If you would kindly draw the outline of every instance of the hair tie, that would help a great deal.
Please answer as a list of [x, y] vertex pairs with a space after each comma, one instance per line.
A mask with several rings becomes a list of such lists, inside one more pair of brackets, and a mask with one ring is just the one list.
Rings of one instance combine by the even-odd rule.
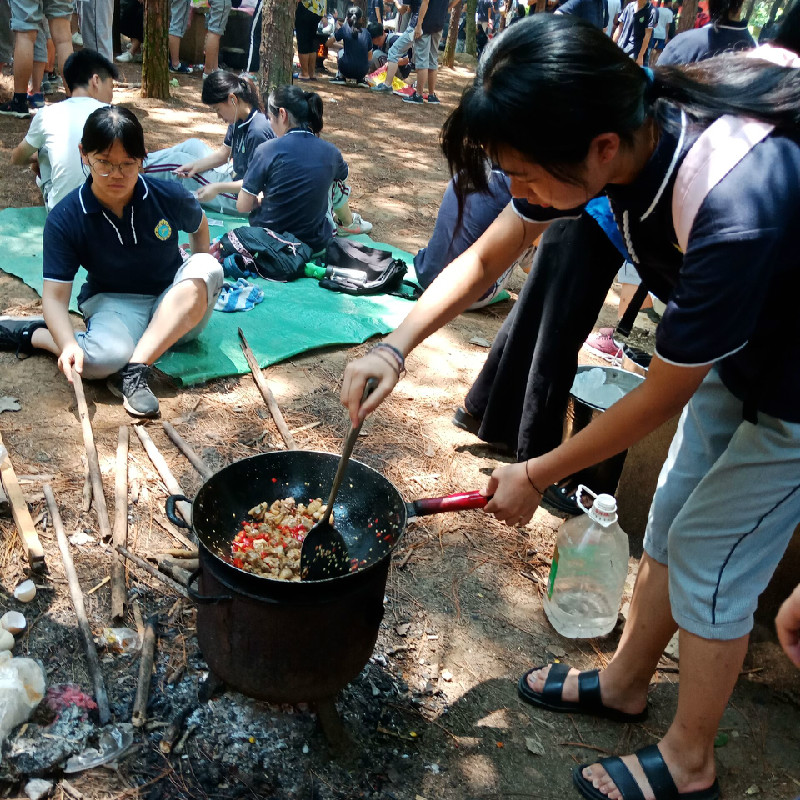
[[648, 87], [649, 88], [654, 85], [655, 77], [654, 73], [652, 69], [648, 67], [642, 67], [645, 74]]

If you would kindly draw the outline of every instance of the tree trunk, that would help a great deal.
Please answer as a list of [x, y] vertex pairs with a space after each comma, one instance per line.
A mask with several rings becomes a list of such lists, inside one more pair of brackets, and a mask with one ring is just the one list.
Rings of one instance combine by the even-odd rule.
[[685, 0], [681, 9], [679, 22], [677, 28], [677, 34], [694, 28], [696, 21], [698, 4], [698, 0]]
[[142, 81], [142, 97], [165, 99], [170, 98], [169, 83], [168, 29], [170, 17], [170, 5], [168, 0], [145, 0]]
[[462, 5], [460, 3], [453, 8], [451, 12], [446, 43], [442, 62], [444, 66], [451, 68], [454, 66], [454, 60], [455, 52], [458, 36], [458, 31], [462, 9]]
[[465, 50], [469, 55], [477, 56], [476, 29], [476, 23], [475, 19], [477, 4], [477, 0], [467, 0], [466, 36]]
[[747, 21], [749, 21], [754, 9], [755, 5], [755, 0], [748, 0], [743, 17], [741, 17]]
[[292, 74], [294, 14], [296, 7], [296, 0], [264, 0], [262, 7], [262, 31], [260, 53], [259, 86], [265, 101], [272, 89], [292, 83]]
[[778, 12], [783, 5], [785, 0], [774, 0], [770, 12], [765, 28], [769, 29], [774, 22]]

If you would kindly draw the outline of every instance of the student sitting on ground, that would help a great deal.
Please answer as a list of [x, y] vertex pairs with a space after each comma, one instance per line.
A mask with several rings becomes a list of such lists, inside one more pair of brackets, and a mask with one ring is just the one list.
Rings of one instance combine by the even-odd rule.
[[[374, 72], [384, 66], [388, 60], [388, 53], [394, 43], [400, 38], [400, 34], [387, 32], [382, 23], [374, 23], [367, 26], [372, 42], [372, 60], [370, 66], [370, 72]], [[397, 74], [403, 81], [407, 79], [413, 67], [411, 60], [412, 51], [410, 47], [398, 60]]]
[[[427, 247], [420, 249], [414, 258], [414, 266], [419, 284], [424, 289], [431, 285], [437, 276], [457, 257], [467, 250], [487, 229], [511, 200], [509, 177], [499, 170], [491, 170], [486, 192], [476, 192], [468, 195], [465, 201], [460, 224], [456, 187], [458, 177], [451, 179], [445, 191], [432, 235]], [[504, 288], [513, 269], [512, 264], [477, 301], [470, 306], [471, 310], [481, 308], [490, 303]]]
[[240, 213], [249, 213], [251, 225], [267, 228], [277, 233], [288, 232], [310, 246], [313, 252], [323, 251], [337, 229], [330, 209], [340, 221], [339, 234], [367, 233], [373, 226], [350, 211], [348, 202], [349, 188], [345, 183], [348, 176], [348, 167], [340, 152], [334, 145], [318, 137], [323, 125], [323, 104], [318, 94], [304, 91], [296, 86], [284, 86], [274, 90], [268, 98], [267, 109], [268, 118], [277, 138], [260, 146], [251, 161], [238, 197], [237, 208]]
[[48, 211], [70, 192], [81, 185], [85, 179], [79, 149], [79, 145], [86, 120], [93, 111], [112, 101], [113, 83], [118, 74], [115, 66], [103, 56], [93, 50], [83, 49], [69, 56], [63, 66], [63, 78], [70, 96], [64, 101], [41, 108], [32, 119], [28, 132], [12, 153], [11, 162], [16, 165], [30, 164], [36, 175]]
[[338, 74], [329, 82], [335, 84], [345, 84], [348, 79], [356, 82], [358, 86], [369, 87], [364, 78], [368, 72], [372, 55], [372, 40], [370, 34], [363, 26], [363, 13], [359, 7], [353, 6], [348, 10], [346, 20], [343, 25], [336, 30], [334, 35], [336, 40], [343, 42], [343, 50], [338, 53]]
[[218, 69], [203, 82], [201, 100], [213, 108], [219, 118], [229, 125], [222, 145], [215, 151], [199, 139], [189, 139], [175, 146], [153, 152], [145, 159], [144, 172], [154, 178], [180, 181], [187, 190], [192, 191], [205, 209], [236, 215], [236, 199], [251, 158], [257, 147], [267, 140], [274, 138], [274, 134], [262, 109], [258, 91], [251, 80]]
[[[222, 267], [209, 253], [208, 223], [199, 202], [179, 185], [140, 177], [139, 170], [146, 154], [142, 127], [131, 111], [115, 105], [98, 108], [87, 119], [80, 145], [81, 159], [90, 176], [83, 185], [66, 196], [48, 215], [43, 234], [43, 318], [0, 318], [0, 348], [24, 355], [41, 349], [58, 356], [58, 365], [70, 381], [72, 368], [86, 379], [109, 378], [109, 390], [123, 398], [124, 407], [133, 416], [156, 416], [160, 406], [147, 381], [151, 365], [174, 344], [196, 339], [208, 321], [222, 286]], [[75, 333], [68, 313], [72, 285], [80, 265], [89, 274], [77, 300], [88, 330]], [[184, 262], [177, 242], [179, 230], [188, 231], [193, 255]]]

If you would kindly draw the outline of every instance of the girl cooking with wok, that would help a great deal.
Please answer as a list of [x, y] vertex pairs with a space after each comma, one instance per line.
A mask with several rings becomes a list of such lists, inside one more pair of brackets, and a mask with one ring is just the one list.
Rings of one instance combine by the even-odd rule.
[[[656, 335], [656, 351], [646, 380], [570, 440], [539, 458], [495, 469], [486, 488], [487, 512], [510, 525], [526, 525], [539, 505], [543, 488], [631, 446], [681, 410], [681, 419], [654, 497], [629, 617], [613, 659], [603, 671], [579, 672], [561, 665], [535, 667], [519, 679], [522, 699], [540, 708], [637, 722], [646, 715], [648, 686], [664, 647], [678, 628], [681, 653], [679, 699], [674, 721], [660, 742], [621, 759], [610, 758], [576, 768], [572, 777], [581, 795], [598, 800], [715, 800], [719, 796], [712, 742], [745, 657], [755, 606], [800, 520], [800, 318], [792, 308], [800, 289], [800, 265], [793, 234], [800, 220], [800, 71], [740, 55], [725, 55], [687, 67], [640, 68], [595, 27], [568, 16], [537, 15], [517, 24], [493, 41], [480, 64], [474, 83], [445, 123], [442, 147], [461, 190], [486, 187], [485, 159], [497, 162], [511, 179], [512, 201], [484, 235], [440, 275], [399, 328], [345, 370], [341, 399], [354, 421], [373, 411], [394, 388], [410, 350], [473, 303], [545, 228], [549, 220], [574, 215], [593, 197], [606, 193], [635, 264], [648, 288], [668, 305]], [[677, 173], [689, 149], [722, 116], [713, 151], [725, 154], [741, 146], [739, 132], [756, 127], [762, 133], [705, 195], [689, 225], [687, 242], [676, 234], [672, 204]], [[377, 390], [361, 405], [362, 387], [371, 375], [379, 379]]]

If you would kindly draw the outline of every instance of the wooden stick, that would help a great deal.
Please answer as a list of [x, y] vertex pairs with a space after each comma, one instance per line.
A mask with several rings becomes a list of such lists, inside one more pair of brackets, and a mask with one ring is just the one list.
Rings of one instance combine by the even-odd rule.
[[160, 556], [168, 556], [179, 559], [198, 559], [198, 553], [197, 549], [176, 549], [168, 549], [158, 554]]
[[[137, 424], [134, 429], [150, 459], [164, 482], [170, 494], [183, 494], [182, 490], [162, 455], [143, 426]], [[179, 512], [187, 524], [191, 525], [192, 517], [190, 504], [184, 501], [180, 501], [176, 505]]]
[[62, 559], [71, 597], [86, 650], [89, 672], [93, 682], [95, 698], [98, 708], [98, 716], [101, 725], [106, 725], [110, 720], [110, 713], [107, 696], [92, 633], [85, 610], [83, 596], [70, 552], [62, 521], [51, 486], [45, 483], [43, 489]]
[[[128, 463], [129, 429], [127, 424], [119, 427], [116, 460], [115, 483], [114, 525], [112, 541], [114, 545], [127, 546], [128, 520]], [[124, 617], [127, 595], [123, 557], [115, 551], [112, 555], [111, 580], [111, 617], [116, 622], [121, 621]]]
[[192, 599], [186, 589], [175, 581], [159, 572], [157, 569], [142, 559], [130, 552], [124, 547], [116, 545], [115, 549], [126, 558], [132, 561], [138, 566], [152, 576], [171, 588], [179, 594], [188, 599]]
[[186, 549], [196, 549], [196, 542], [193, 542], [186, 536], [174, 525], [167, 519], [165, 513], [160, 511], [160, 509], [155, 509], [152, 515], [152, 519], [162, 528], [174, 538], [180, 544]]
[[159, 569], [169, 575], [174, 568], [184, 571], [191, 571], [199, 569], [199, 559], [178, 559], [168, 556], [157, 556], [157, 564]]
[[90, 511], [92, 503], [92, 488], [91, 477], [88, 465], [88, 460], [84, 460], [83, 466], [84, 468], [84, 484], [82, 494], [82, 511], [87, 514]]
[[164, 420], [162, 425], [167, 435], [170, 439], [186, 457], [205, 480], [207, 480], [215, 474], [202, 459], [180, 435], [170, 423]]
[[287, 425], [271, 390], [248, 344], [242, 329], [238, 327], [238, 332], [241, 342], [241, 347], [253, 375], [254, 380], [267, 405], [279, 432], [289, 450], [296, 450], [297, 446]]
[[[45, 565], [43, 550], [26, 502], [10, 460], [10, 455], [6, 455], [0, 463], [0, 480], [10, 503], [14, 520], [27, 558], [33, 570], [39, 571], [44, 569]], [[4, 444], [0, 434], [0, 448]]]
[[102, 477], [90, 419], [87, 405], [80, 375], [72, 368], [73, 389], [76, 397], [91, 481], [93, 501], [98, 520], [98, 524], [102, 540], [109, 541], [112, 535], [107, 506], [103, 488]]
[[142, 646], [136, 696], [133, 707], [132, 722], [134, 728], [140, 728], [145, 724], [147, 717], [147, 706], [149, 697], [155, 652], [157, 616], [153, 615], [146, 622]]
[[131, 605], [133, 615], [137, 631], [139, 635], [140, 639], [144, 639], [145, 628], [142, 616], [141, 609], [138, 599], [134, 598], [134, 599]]
[[189, 703], [181, 707], [173, 717], [165, 731], [159, 744], [159, 748], [162, 753], [166, 755], [170, 753], [182, 732], [184, 723], [187, 718], [196, 707], [196, 702], [190, 701]]

